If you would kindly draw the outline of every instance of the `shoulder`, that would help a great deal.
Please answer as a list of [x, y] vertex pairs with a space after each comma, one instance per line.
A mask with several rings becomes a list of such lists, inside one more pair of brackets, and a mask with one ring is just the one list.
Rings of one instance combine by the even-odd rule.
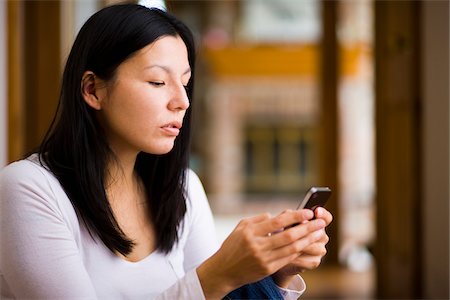
[[201, 181], [199, 177], [192, 169], [188, 169], [186, 175], [187, 209], [189, 213], [190, 212], [194, 214], [199, 213], [205, 212], [210, 210], [209, 203], [204, 189]]
[[33, 155], [28, 158], [14, 162], [5, 167], [0, 170], [0, 185], [2, 189], [10, 187], [20, 185], [18, 186], [26, 187], [34, 184], [38, 184], [46, 181], [46, 174], [44, 174], [49, 172], [40, 164], [38, 159], [36, 155]]
[[192, 202], [207, 201], [207, 200], [204, 188], [202, 183], [199, 177], [192, 169], [188, 169], [187, 171], [186, 178], [186, 183], [187, 197], [190, 202]]
[[187, 169], [186, 174], [186, 178], [187, 188], [188, 192], [204, 192], [203, 186], [200, 179], [196, 173], [191, 169]]
[[0, 170], [0, 201], [3, 209], [9, 209], [21, 207], [38, 207], [55, 210], [58, 210], [59, 205], [57, 202], [61, 197], [55, 194], [62, 192], [59, 187], [59, 183], [52, 173], [43, 166], [39, 161], [37, 155], [33, 155], [25, 159], [12, 163]]

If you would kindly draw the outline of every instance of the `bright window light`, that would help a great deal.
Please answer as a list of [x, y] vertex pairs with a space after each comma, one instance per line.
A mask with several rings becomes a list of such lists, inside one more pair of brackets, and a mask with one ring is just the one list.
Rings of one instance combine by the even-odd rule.
[[143, 6], [145, 6], [149, 8], [156, 8], [160, 9], [164, 11], [166, 11], [166, 5], [164, 0], [139, 0], [138, 3], [139, 4]]

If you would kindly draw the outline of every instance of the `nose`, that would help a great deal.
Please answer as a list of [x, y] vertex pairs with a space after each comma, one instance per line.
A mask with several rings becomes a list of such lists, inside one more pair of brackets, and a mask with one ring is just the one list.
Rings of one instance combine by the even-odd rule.
[[188, 109], [190, 105], [189, 98], [188, 98], [186, 90], [184, 86], [180, 84], [180, 85], [175, 88], [174, 89], [171, 101], [169, 103], [169, 109], [172, 110], [176, 110], [183, 111]]

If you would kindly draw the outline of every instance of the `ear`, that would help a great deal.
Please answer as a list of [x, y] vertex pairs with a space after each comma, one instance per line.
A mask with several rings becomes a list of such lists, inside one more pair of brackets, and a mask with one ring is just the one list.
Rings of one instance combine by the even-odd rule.
[[99, 94], [100, 85], [100, 81], [92, 71], [85, 71], [82, 77], [81, 84], [81, 91], [84, 101], [91, 107], [96, 110], [101, 110], [102, 106], [101, 91]]

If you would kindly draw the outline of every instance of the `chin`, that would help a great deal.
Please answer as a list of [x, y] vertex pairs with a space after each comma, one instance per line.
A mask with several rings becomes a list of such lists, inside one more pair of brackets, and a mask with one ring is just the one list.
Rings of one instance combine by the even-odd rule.
[[173, 149], [174, 145], [173, 142], [171, 145], [167, 145], [158, 147], [152, 147], [147, 150], [149, 151], [144, 150], [145, 152], [156, 155], [161, 155], [168, 154]]

